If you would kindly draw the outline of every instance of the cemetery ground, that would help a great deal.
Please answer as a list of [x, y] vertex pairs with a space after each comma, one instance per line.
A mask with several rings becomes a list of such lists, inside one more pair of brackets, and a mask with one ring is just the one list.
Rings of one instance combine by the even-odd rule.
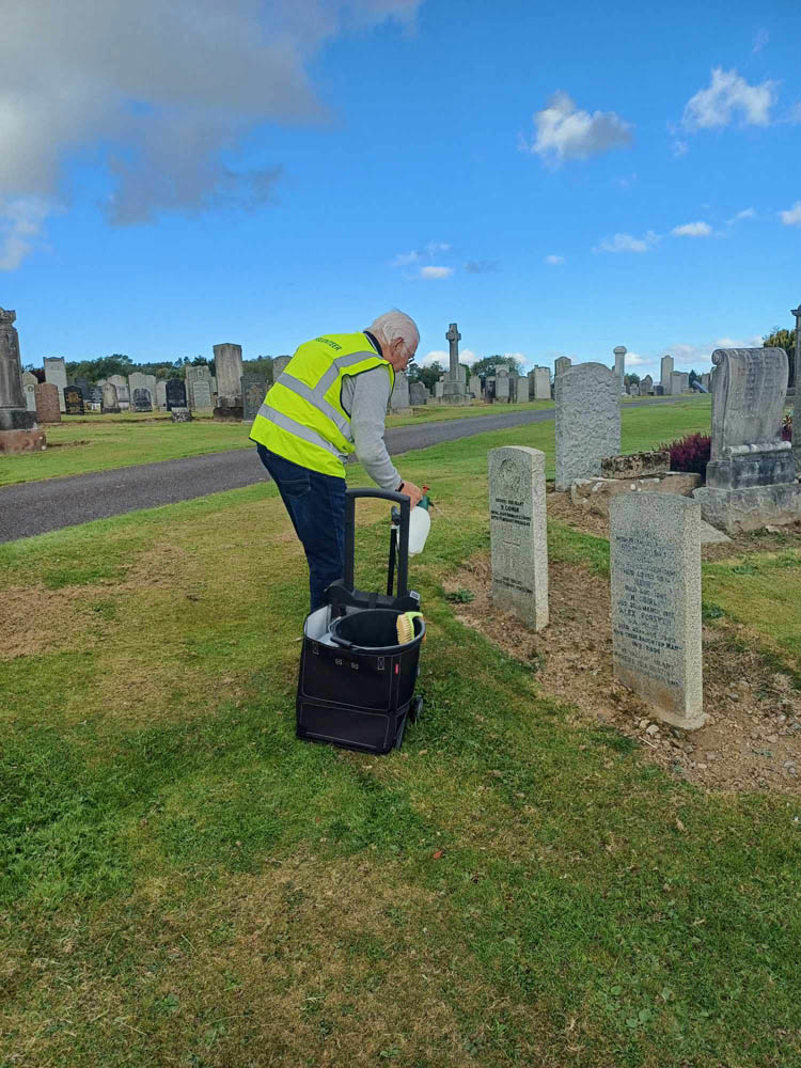
[[[563, 648], [532, 648], [540, 634], [515, 642], [475, 612], [488, 541], [487, 451], [503, 444], [528, 444], [553, 455], [553, 424], [533, 424], [407, 454], [403, 473], [431, 486], [437, 511], [425, 553], [411, 562], [430, 630], [421, 658], [425, 713], [398, 751], [382, 758], [298, 742], [294, 737], [294, 696], [306, 587], [303, 557], [272, 485], [261, 485], [0, 546], [0, 945], [0, 1065], [228, 1065], [579, 1066], [800, 1066], [801, 1008], [797, 992], [801, 791], [790, 774], [729, 782], [704, 779], [699, 743], [694, 762], [662, 759], [689, 740], [666, 730], [645, 733], [639, 718], [583, 701], [605, 659], [602, 629], [589, 649], [586, 626], [602, 627], [595, 599], [608, 566], [608, 542], [561, 513], [549, 522], [553, 628], [577, 633], [572, 689], [549, 693], [552, 672], [565, 680]], [[801, 538], [792, 532], [740, 539], [711, 553], [703, 574], [711, 705], [752, 709], [738, 739], [767, 767], [766, 750], [801, 745], [790, 725], [801, 720]], [[708, 425], [708, 409], [681, 404], [623, 412], [623, 451], [637, 451]], [[386, 513], [373, 501], [361, 509], [359, 581], [378, 587], [386, 558]], [[357, 467], [348, 481], [365, 484]]]
[[[0, 486], [117, 468], [241, 448], [253, 448], [248, 436], [250, 426], [241, 422], [214, 422], [209, 414], [195, 414], [191, 423], [173, 424], [168, 413], [126, 413], [119, 415], [93, 415], [64, 417], [62, 423], [45, 426], [49, 447], [43, 452], [0, 457]], [[553, 408], [552, 401], [540, 401], [527, 404], [498, 406], [484, 405], [469, 407], [427, 406], [414, 410], [412, 415], [389, 415], [385, 425], [392, 427], [501, 414], [517, 411]]]

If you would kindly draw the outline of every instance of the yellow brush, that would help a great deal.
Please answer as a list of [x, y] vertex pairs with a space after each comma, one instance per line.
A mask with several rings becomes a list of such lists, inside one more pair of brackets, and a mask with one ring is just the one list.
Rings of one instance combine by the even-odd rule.
[[415, 618], [423, 619], [423, 615], [419, 612], [410, 611], [398, 616], [396, 622], [396, 631], [399, 644], [405, 644], [410, 642], [415, 638], [414, 629], [414, 622]]

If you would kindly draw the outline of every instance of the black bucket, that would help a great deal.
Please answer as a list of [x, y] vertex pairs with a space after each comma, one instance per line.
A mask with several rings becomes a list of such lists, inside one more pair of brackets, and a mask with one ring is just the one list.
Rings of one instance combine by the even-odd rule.
[[336, 644], [346, 648], [390, 655], [409, 651], [419, 646], [425, 634], [425, 624], [423, 618], [417, 617], [413, 620], [414, 637], [410, 642], [399, 644], [397, 636], [397, 618], [404, 613], [389, 609], [366, 609], [343, 616], [335, 620], [330, 627], [331, 638]]

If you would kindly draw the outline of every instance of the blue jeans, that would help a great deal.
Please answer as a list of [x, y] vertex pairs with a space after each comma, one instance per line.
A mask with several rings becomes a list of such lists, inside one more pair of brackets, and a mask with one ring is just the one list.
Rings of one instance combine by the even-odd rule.
[[345, 478], [326, 475], [294, 463], [257, 444], [258, 455], [277, 486], [298, 537], [303, 545], [309, 568], [311, 612], [324, 605], [324, 592], [330, 583], [342, 578], [344, 571]]

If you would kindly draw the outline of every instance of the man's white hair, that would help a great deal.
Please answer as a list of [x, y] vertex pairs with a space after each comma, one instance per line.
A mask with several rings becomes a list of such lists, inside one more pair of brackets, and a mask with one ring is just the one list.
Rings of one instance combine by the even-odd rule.
[[401, 337], [408, 346], [415, 347], [419, 342], [420, 338], [419, 329], [411, 317], [397, 310], [392, 310], [376, 318], [368, 328], [372, 333], [381, 335], [390, 345], [397, 337]]

